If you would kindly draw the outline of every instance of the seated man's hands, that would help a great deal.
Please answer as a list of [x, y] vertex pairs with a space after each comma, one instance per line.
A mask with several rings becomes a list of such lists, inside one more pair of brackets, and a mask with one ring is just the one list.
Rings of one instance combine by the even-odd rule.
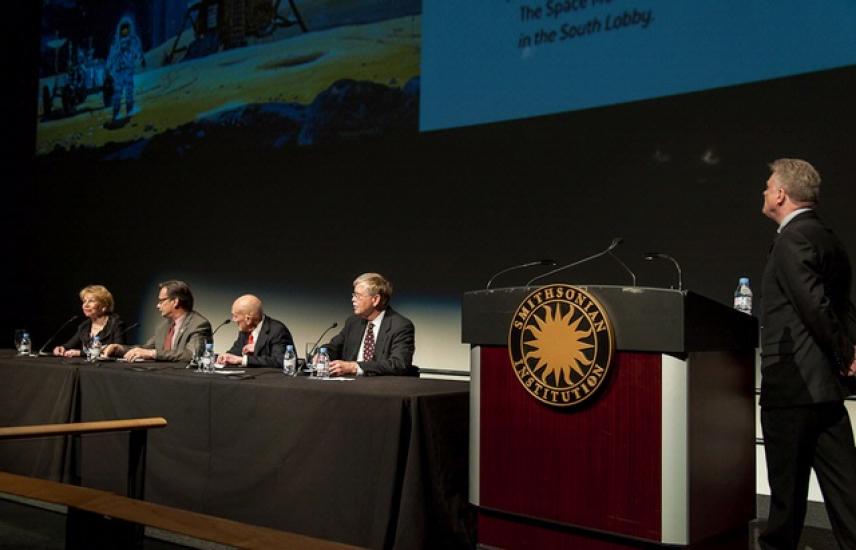
[[351, 361], [334, 360], [330, 364], [329, 372], [330, 376], [347, 376], [349, 375], [354, 376], [357, 374], [358, 364], [357, 362]]
[[219, 355], [217, 359], [217, 364], [230, 365], [242, 365], [242, 357], [228, 353], [224, 353], [226, 354]]
[[124, 354], [123, 358], [127, 361], [132, 362], [132, 361], [149, 359], [150, 360], [156, 360], [156, 349], [150, 349], [140, 348], [136, 347], [131, 349]]

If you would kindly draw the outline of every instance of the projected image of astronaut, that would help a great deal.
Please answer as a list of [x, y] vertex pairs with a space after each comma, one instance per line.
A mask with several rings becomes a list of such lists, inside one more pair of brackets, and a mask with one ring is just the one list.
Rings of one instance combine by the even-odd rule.
[[145, 60], [143, 56], [142, 46], [131, 19], [127, 17], [123, 17], [117, 26], [115, 38], [111, 45], [106, 65], [107, 70], [113, 81], [113, 92], [112, 105], [113, 109], [112, 120], [114, 124], [118, 119], [123, 95], [124, 97], [127, 118], [134, 114], [134, 76], [137, 63], [140, 62], [145, 68]]

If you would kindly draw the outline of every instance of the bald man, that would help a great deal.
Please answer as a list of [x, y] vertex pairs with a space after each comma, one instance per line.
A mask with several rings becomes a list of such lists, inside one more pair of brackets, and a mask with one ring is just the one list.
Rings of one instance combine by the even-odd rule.
[[238, 337], [229, 351], [218, 357], [218, 363], [229, 365], [239, 365], [247, 367], [259, 367], [282, 368], [284, 352], [287, 345], [294, 345], [293, 339], [287, 327], [281, 322], [266, 316], [263, 311], [263, 306], [261, 300], [255, 296], [249, 294], [237, 298], [232, 305], [231, 314], [231, 320], [237, 325], [239, 330]]

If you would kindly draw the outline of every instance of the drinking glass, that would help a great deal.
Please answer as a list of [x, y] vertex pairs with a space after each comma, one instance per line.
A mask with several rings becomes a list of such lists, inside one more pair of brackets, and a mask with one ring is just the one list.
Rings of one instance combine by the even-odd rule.
[[214, 373], [217, 368], [218, 368], [217, 364], [217, 360], [218, 354], [214, 353], [211, 355], [210, 362], [206, 366], [206, 373], [209, 374]]
[[305, 364], [304, 370], [307, 374], [311, 375], [314, 370], [314, 366], [313, 362], [314, 356], [317, 351], [314, 342], [307, 342], [305, 348], [306, 351], [305, 356], [306, 363]]

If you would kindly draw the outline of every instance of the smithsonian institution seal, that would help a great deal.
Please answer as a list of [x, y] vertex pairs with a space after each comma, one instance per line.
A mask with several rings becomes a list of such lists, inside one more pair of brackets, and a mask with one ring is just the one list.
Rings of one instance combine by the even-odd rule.
[[518, 307], [511, 321], [508, 344], [512, 365], [518, 380], [531, 395], [546, 404], [559, 407], [571, 407], [582, 403], [594, 395], [606, 379], [614, 349], [614, 333], [605, 308], [593, 297], [582, 289], [564, 284], [552, 284], [537, 289], [524, 298]]

